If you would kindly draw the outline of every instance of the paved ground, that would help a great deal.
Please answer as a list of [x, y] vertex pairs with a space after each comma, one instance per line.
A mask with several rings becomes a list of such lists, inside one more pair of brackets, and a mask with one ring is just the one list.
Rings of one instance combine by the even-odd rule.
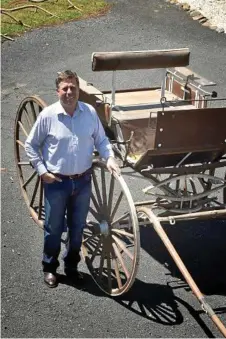
[[[94, 19], [66, 24], [62, 27], [47, 28], [29, 33], [13, 42], [5, 42], [2, 47], [2, 166], [8, 169], [2, 174], [2, 334], [3, 338], [32, 338], [119, 337], [217, 337], [221, 336], [208, 317], [201, 311], [198, 303], [192, 293], [185, 288], [173, 263], [160, 241], [151, 229], [141, 228], [141, 262], [137, 279], [131, 291], [126, 295], [117, 299], [111, 299], [102, 294], [92, 281], [83, 263], [80, 268], [86, 273], [88, 282], [86, 290], [80, 290], [65, 284], [60, 284], [57, 289], [50, 290], [43, 285], [40, 261], [42, 246], [42, 232], [29, 217], [18, 186], [13, 153], [13, 135], [15, 114], [19, 103], [27, 95], [38, 94], [49, 103], [55, 100], [54, 83], [56, 72], [63, 69], [76, 69], [81, 77], [101, 88], [110, 87], [110, 74], [91, 73], [90, 56], [93, 51], [112, 50], [133, 50], [189, 47], [191, 51], [191, 65], [194, 70], [219, 83], [219, 96], [226, 94], [226, 37], [203, 27], [194, 21], [184, 12], [160, 0], [114, 0], [115, 5], [108, 15]], [[207, 294], [207, 299], [221, 318], [226, 324], [226, 253], [225, 240], [226, 236], [225, 221], [212, 222], [188, 223], [166, 228], [202, 291]], [[159, 79], [159, 75], [153, 71], [122, 73], [119, 80], [120, 87], [155, 84]], [[134, 177], [127, 179], [133, 195], [138, 199], [142, 183]]]

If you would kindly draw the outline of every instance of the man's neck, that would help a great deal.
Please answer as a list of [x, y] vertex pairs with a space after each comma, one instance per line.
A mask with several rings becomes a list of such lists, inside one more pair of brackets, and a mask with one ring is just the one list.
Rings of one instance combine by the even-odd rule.
[[71, 116], [73, 116], [74, 113], [77, 107], [77, 102], [75, 106], [71, 106], [63, 105], [61, 102], [62, 107], [64, 108], [65, 112]]

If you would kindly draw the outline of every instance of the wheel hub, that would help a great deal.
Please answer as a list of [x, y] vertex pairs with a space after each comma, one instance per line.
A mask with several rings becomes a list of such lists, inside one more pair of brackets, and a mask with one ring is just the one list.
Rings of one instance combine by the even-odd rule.
[[102, 234], [105, 238], [106, 237], [109, 235], [109, 226], [106, 220], [102, 220], [99, 225], [100, 229], [101, 236]]

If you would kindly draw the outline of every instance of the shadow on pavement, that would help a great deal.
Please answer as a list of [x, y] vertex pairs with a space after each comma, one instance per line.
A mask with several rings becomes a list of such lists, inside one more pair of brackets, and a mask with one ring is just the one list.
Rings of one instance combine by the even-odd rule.
[[[190, 221], [178, 222], [174, 225], [165, 224], [163, 227], [186, 267], [203, 294], [209, 294], [226, 295], [226, 224], [226, 220], [215, 220], [197, 221]], [[158, 235], [152, 227], [147, 227], [141, 226], [140, 229], [141, 247], [151, 256], [160, 263], [166, 266], [169, 271], [171, 276], [184, 280], [179, 270]]]
[[175, 325], [183, 323], [183, 317], [178, 308], [172, 289], [167, 286], [156, 284], [150, 284], [137, 279], [136, 279], [131, 289], [126, 293], [121, 296], [114, 298], [117, 302], [131, 311], [154, 322], [164, 325]]
[[[137, 278], [129, 291], [121, 296], [115, 297], [109, 297], [100, 290], [89, 274], [83, 273], [85, 280], [85, 285], [80, 286], [74, 284], [64, 275], [59, 275], [59, 283], [67, 285], [99, 297], [104, 297], [112, 299], [130, 311], [157, 324], [168, 326], [180, 325], [184, 322], [183, 316], [179, 310], [179, 304], [184, 306], [210, 339], [214, 337], [214, 336], [202, 319], [201, 316], [204, 312], [199, 310], [197, 311], [187, 303], [185, 301], [174, 295], [173, 290], [169, 285], [152, 284], [144, 282], [138, 279]], [[215, 311], [217, 313], [225, 312], [224, 308]]]

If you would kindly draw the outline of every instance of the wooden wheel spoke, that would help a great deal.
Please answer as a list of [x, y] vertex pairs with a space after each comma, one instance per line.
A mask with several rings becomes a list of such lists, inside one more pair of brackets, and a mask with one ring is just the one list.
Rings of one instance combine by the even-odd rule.
[[118, 248], [114, 242], [112, 245], [115, 253], [120, 263], [127, 278], [128, 280], [130, 275], [126, 267], [120, 252], [118, 249]]
[[100, 221], [100, 215], [91, 207], [89, 207], [89, 210], [94, 217], [97, 221]]
[[121, 191], [119, 196], [117, 200], [112, 213], [110, 219], [112, 221], [116, 213], [120, 203], [123, 197], [123, 192]]
[[92, 178], [93, 176], [93, 181], [94, 185], [97, 198], [99, 205], [102, 206], [102, 201], [98, 185], [97, 179], [95, 174], [93, 170]]
[[97, 212], [100, 213], [101, 211], [101, 210], [100, 206], [99, 206], [97, 201], [94, 195], [93, 194], [92, 192], [91, 195], [91, 199], [95, 207]]
[[110, 217], [111, 213], [113, 200], [113, 196], [115, 183], [115, 179], [113, 175], [111, 175], [111, 178], [109, 192], [108, 208], [108, 214]]
[[104, 241], [103, 243], [101, 255], [99, 269], [99, 276], [100, 280], [103, 273], [103, 269], [105, 258], [105, 249], [106, 245]]
[[32, 113], [33, 121], [35, 122], [37, 118], [35, 109], [33, 101], [30, 101], [31, 113]]
[[[93, 250], [94, 246], [91, 242], [86, 242], [85, 245], [83, 241], [83, 250], [85, 247], [85, 251], [86, 251], [88, 255], [87, 249], [89, 252], [89, 253], [93, 253], [94, 249]], [[91, 265], [90, 258], [89, 260], [89, 261]]]
[[21, 121], [18, 121], [18, 123], [25, 136], [28, 137], [28, 134]]
[[134, 235], [130, 233], [120, 229], [116, 229], [115, 228], [111, 229], [111, 231], [125, 236], [130, 238], [134, 238]]
[[28, 161], [21, 161], [17, 163], [19, 166], [29, 166], [27, 165], [31, 166], [31, 163]]
[[42, 209], [43, 203], [42, 205], [43, 199], [43, 183], [41, 179], [39, 178], [40, 185], [40, 189], [39, 202], [38, 218], [39, 219], [41, 219], [42, 213]]
[[107, 269], [108, 283], [108, 287], [110, 292], [112, 288], [112, 280], [111, 278], [112, 274], [111, 263], [110, 252], [108, 251], [106, 251], [107, 259]]
[[102, 239], [100, 237], [99, 239], [95, 249], [92, 254], [91, 259], [90, 257], [90, 262], [94, 262], [93, 261], [97, 254], [100, 248], [102, 243]]
[[115, 258], [114, 251], [112, 245], [111, 246], [111, 251], [112, 259], [114, 267], [114, 269], [116, 277], [117, 283], [119, 288], [122, 288], [122, 283], [119, 270], [118, 264], [116, 259]]
[[28, 179], [23, 185], [23, 188], [25, 188], [33, 179], [37, 174], [35, 170], [30, 177]]
[[104, 209], [108, 208], [107, 207], [107, 202], [106, 187], [105, 175], [105, 171], [104, 168], [101, 168], [101, 175], [102, 189], [103, 205]]
[[30, 203], [30, 206], [33, 207], [33, 204], [35, 200], [36, 195], [38, 190], [40, 178], [37, 176], [37, 177], [34, 189]]
[[197, 194], [197, 190], [194, 182], [192, 179], [189, 179], [190, 184], [192, 188], [194, 194]]
[[119, 238], [114, 235], [112, 235], [112, 237], [117, 245], [122, 249], [124, 253], [126, 253], [131, 260], [135, 259], [134, 258], [133, 254], [128, 250], [124, 244]]
[[33, 125], [31, 120], [30, 119], [29, 114], [26, 108], [27, 107], [23, 107], [23, 110], [25, 118], [30, 128], [32, 128], [32, 124]]
[[129, 213], [128, 212], [126, 213], [112, 222], [111, 225], [112, 226], [117, 225], [115, 224], [120, 223], [120, 221], [122, 221], [126, 219], [128, 217]]
[[93, 235], [87, 236], [87, 238], [83, 240], [83, 242], [84, 244], [92, 240], [96, 237], [98, 236], [95, 234], [91, 234]]
[[24, 149], [25, 147], [24, 143], [19, 140], [16, 140], [16, 143], [23, 147]]
[[206, 190], [207, 185], [203, 179], [204, 178], [198, 178], [199, 181], [204, 191]]

